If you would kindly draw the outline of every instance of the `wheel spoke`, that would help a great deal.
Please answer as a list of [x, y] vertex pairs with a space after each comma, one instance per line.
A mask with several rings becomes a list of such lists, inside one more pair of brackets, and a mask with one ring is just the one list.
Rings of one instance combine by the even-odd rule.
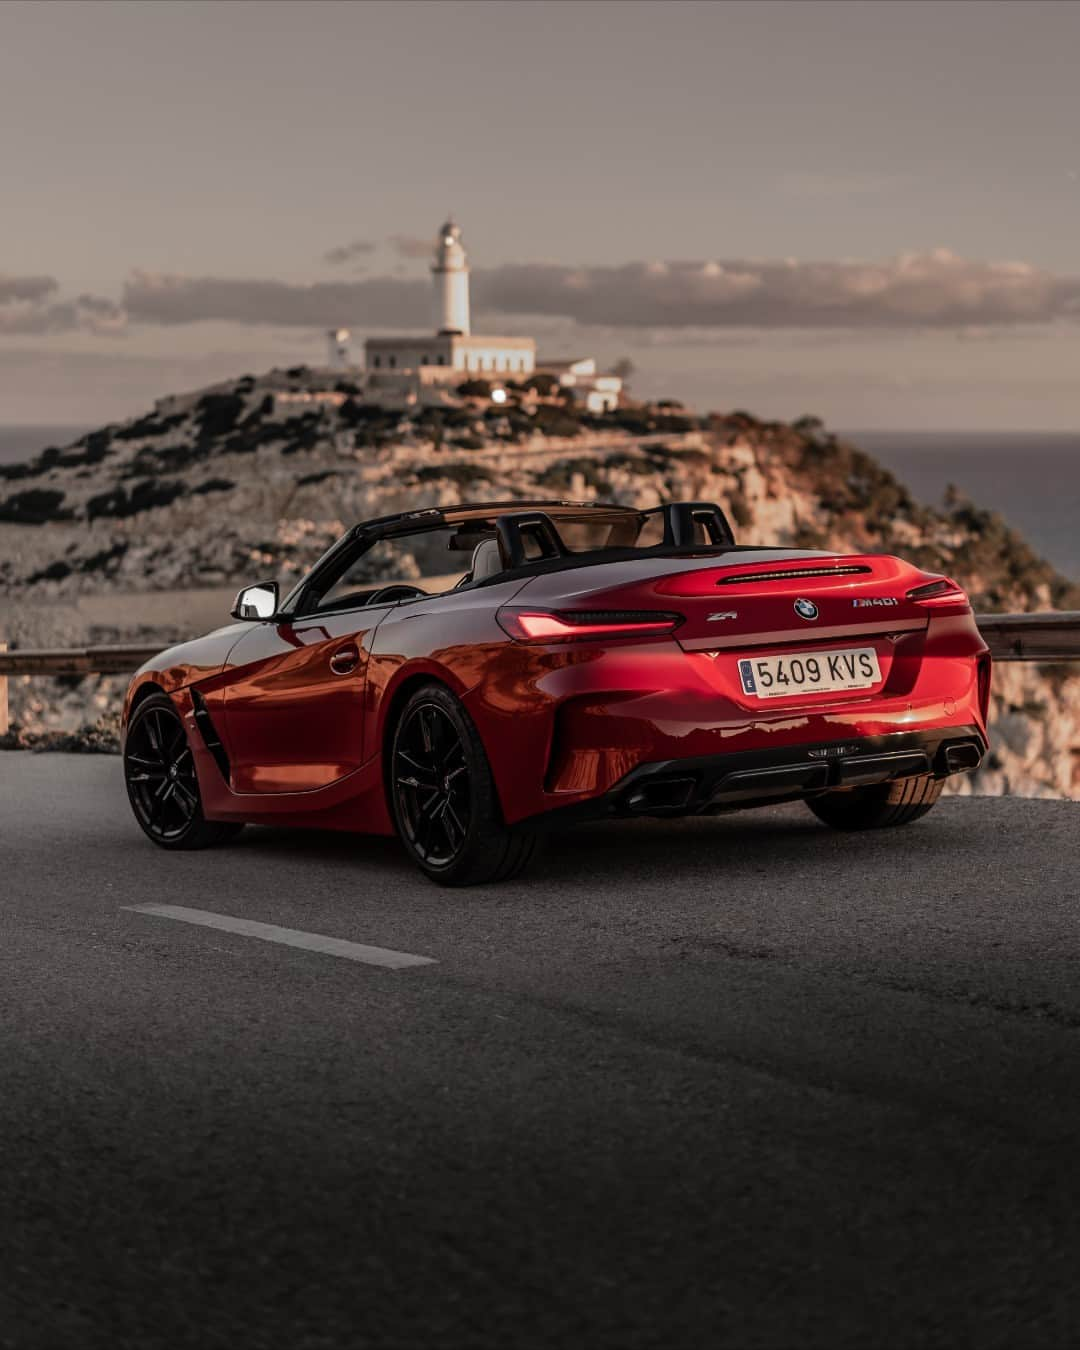
[[425, 753], [429, 756], [434, 756], [434, 743], [431, 722], [431, 713], [429, 708], [423, 706], [419, 713], [419, 723], [422, 742]]
[[160, 761], [163, 756], [163, 752], [159, 732], [153, 720], [156, 715], [156, 711], [147, 716], [144, 720], [143, 724], [152, 750], [157, 756]]
[[453, 742], [442, 757], [442, 768], [444, 772], [451, 766], [460, 762], [459, 772], [464, 770], [465, 751], [462, 742], [455, 738]]
[[174, 796], [179, 805], [182, 802], [186, 802], [188, 808], [186, 813], [189, 819], [193, 815], [197, 805], [197, 799], [187, 787], [178, 778], [174, 784], [175, 791]]
[[159, 820], [163, 821], [165, 807], [171, 795], [171, 785], [166, 783], [163, 791], [157, 791], [152, 795], [149, 816], [149, 825], [154, 826]]
[[129, 782], [135, 783], [148, 782], [158, 782], [165, 778], [167, 772], [162, 768], [152, 769], [136, 774], [129, 775]]
[[451, 853], [456, 852], [464, 837], [464, 832], [448, 797], [441, 808], [440, 819]]
[[397, 782], [412, 786], [433, 790], [438, 786], [437, 776], [432, 768], [423, 764], [403, 751], [398, 751], [398, 758], [413, 772], [398, 778]]
[[430, 839], [434, 826], [434, 818], [430, 815], [421, 813], [416, 823], [414, 834], [414, 844], [423, 857], [427, 857], [430, 852]]
[[444, 814], [445, 818], [453, 822], [454, 827], [457, 831], [461, 839], [464, 839], [466, 832], [465, 826], [462, 822], [455, 809], [451, 800], [448, 797]]

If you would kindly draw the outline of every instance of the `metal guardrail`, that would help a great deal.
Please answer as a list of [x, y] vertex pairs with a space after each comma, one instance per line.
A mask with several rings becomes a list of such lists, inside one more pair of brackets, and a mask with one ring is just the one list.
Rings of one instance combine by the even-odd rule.
[[162, 650], [167, 643], [160, 642], [152, 644], [103, 645], [60, 649], [41, 649], [29, 648], [6, 652], [0, 644], [0, 679], [10, 675], [72, 675], [129, 673]]
[[[976, 615], [976, 622], [996, 661], [1033, 661], [1049, 663], [1080, 661], [1080, 611]], [[124, 674], [131, 672], [162, 649], [162, 644], [104, 645], [65, 649], [20, 649], [10, 651], [0, 642], [0, 736], [9, 730], [8, 712], [7, 677], [11, 675], [52, 675]]]
[[1051, 663], [1080, 660], [1080, 611], [976, 615], [976, 622], [996, 661], [1035, 661]]

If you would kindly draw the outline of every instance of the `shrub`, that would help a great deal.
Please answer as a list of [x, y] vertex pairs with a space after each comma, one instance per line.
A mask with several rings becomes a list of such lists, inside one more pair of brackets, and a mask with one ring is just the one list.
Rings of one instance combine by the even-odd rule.
[[604, 461], [605, 468], [621, 470], [636, 476], [652, 476], [656, 471], [656, 465], [643, 455], [621, 452], [617, 452], [608, 456]]
[[[155, 413], [150, 413], [125, 427], [119, 428], [114, 434], [116, 440], [127, 440], [157, 437], [166, 434], [184, 421], [184, 414], [178, 413], [160, 419]], [[108, 432], [93, 434], [97, 437], [105, 436], [105, 445], [101, 446], [98, 458], [103, 458], [108, 441]], [[93, 436], [87, 438], [88, 451], [98, 448], [90, 445]]]
[[0, 503], [0, 521], [19, 524], [37, 525], [52, 521], [69, 520], [73, 518], [73, 511], [60, 507], [65, 495], [62, 491], [49, 489], [30, 489], [15, 494]]
[[115, 571], [113, 564], [118, 564], [130, 547], [127, 541], [118, 541], [108, 549], [100, 551], [89, 556], [81, 562], [79, 570], [85, 573], [91, 573], [97, 571]]
[[482, 481], [486, 482], [491, 480], [491, 475], [484, 466], [465, 461], [454, 461], [444, 464], [424, 466], [418, 470], [416, 475], [418, 482], [423, 483], [440, 480], [449, 480], [464, 488]]
[[56, 560], [27, 578], [27, 584], [33, 584], [40, 581], [55, 580], [62, 580], [72, 573], [71, 565], [62, 560]]
[[580, 419], [564, 408], [548, 405], [538, 407], [535, 419], [535, 425], [544, 435], [568, 437], [577, 436], [582, 430]]
[[792, 429], [804, 436], [811, 439], [819, 439], [826, 434], [825, 424], [819, 417], [811, 415], [803, 415], [791, 423]]
[[389, 412], [376, 403], [358, 403], [350, 396], [340, 407], [338, 411], [342, 421], [350, 428], [360, 425], [380, 422], [389, 425], [396, 415]]
[[586, 484], [599, 492], [608, 493], [612, 490], [609, 480], [602, 471], [602, 467], [595, 459], [580, 457], [557, 461], [538, 475], [537, 482], [544, 487], [564, 492], [570, 489], [572, 479], [577, 473], [582, 476]]
[[148, 478], [136, 482], [129, 492], [119, 486], [93, 498], [87, 503], [87, 516], [90, 520], [107, 517], [126, 518], [142, 511], [166, 506], [187, 491], [185, 485], [175, 480], [157, 480]]
[[233, 430], [244, 407], [243, 399], [234, 393], [204, 395], [198, 402], [199, 430], [200, 438], [211, 439], [218, 438]]

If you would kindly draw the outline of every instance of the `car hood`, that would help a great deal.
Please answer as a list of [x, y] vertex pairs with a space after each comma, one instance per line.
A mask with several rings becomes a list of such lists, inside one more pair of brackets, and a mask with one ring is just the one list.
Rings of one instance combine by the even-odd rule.
[[219, 673], [225, 666], [229, 653], [240, 637], [251, 630], [251, 622], [237, 622], [165, 649], [146, 662], [137, 673], [136, 678], [147, 673], [160, 675], [168, 689], [177, 689]]

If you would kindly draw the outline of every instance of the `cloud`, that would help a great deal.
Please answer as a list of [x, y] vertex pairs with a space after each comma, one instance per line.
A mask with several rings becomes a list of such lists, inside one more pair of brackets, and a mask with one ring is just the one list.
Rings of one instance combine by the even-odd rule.
[[[614, 265], [511, 264], [472, 273], [472, 303], [481, 325], [502, 324], [510, 331], [535, 331], [561, 323], [574, 327], [669, 336], [699, 343], [726, 330], [872, 330], [902, 332], [925, 328], [978, 333], [1080, 319], [1080, 278], [1055, 275], [1024, 263], [971, 261], [940, 248], [877, 262], [851, 261], [744, 260], [695, 262], [636, 262]], [[125, 284], [121, 304], [91, 294], [64, 301], [52, 277], [0, 277], [0, 333], [49, 333], [78, 330], [107, 334], [122, 331], [126, 322], [168, 326], [218, 320], [242, 325], [317, 328], [340, 325], [370, 330], [430, 327], [430, 281], [408, 274], [300, 284], [267, 279], [241, 279], [134, 272]]]
[[0, 335], [36, 335], [62, 333], [81, 330], [105, 335], [122, 331], [126, 323], [126, 316], [121, 306], [106, 298], [83, 293], [72, 300], [58, 300], [59, 284], [55, 278], [48, 276], [21, 276], [0, 275]]
[[430, 324], [430, 283], [419, 279], [373, 278], [365, 280], [296, 284], [270, 280], [239, 280], [208, 277], [196, 278], [138, 271], [124, 286], [123, 304], [132, 321], [169, 325], [215, 320], [244, 324], [317, 327], [356, 326], [400, 327]]
[[420, 237], [402, 234], [396, 234], [388, 237], [387, 241], [401, 257], [409, 259], [427, 259], [433, 254], [434, 244], [433, 239], [429, 237]]
[[376, 246], [374, 242], [358, 239], [346, 244], [332, 248], [323, 255], [324, 261], [334, 265], [339, 265], [354, 261], [361, 256], [369, 254], [375, 250]]
[[20, 277], [0, 274], [0, 306], [18, 302], [36, 303], [58, 290], [59, 284], [55, 278], [48, 276], [26, 276]]
[[475, 274], [473, 296], [478, 310], [566, 315], [581, 323], [626, 327], [898, 328], [950, 328], [975, 325], [1009, 325], [1080, 317], [1080, 278], [1059, 277], [1022, 263], [987, 263], [966, 260], [944, 249], [923, 253], [906, 253], [882, 262], [731, 261], [643, 263], [575, 268], [552, 264], [513, 265]]

